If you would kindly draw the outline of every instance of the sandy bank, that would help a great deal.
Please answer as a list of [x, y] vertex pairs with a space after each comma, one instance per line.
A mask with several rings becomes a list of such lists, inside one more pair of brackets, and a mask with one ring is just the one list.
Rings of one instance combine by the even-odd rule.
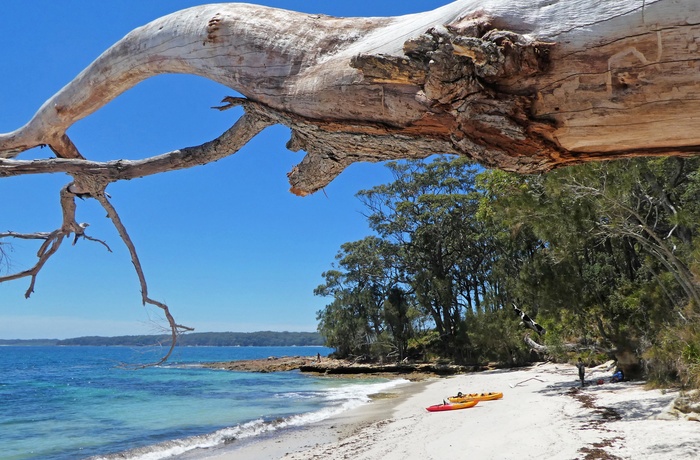
[[[407, 384], [395, 399], [384, 399], [305, 428], [286, 431], [223, 451], [206, 453], [204, 457], [217, 460], [266, 459], [302, 460], [353, 459], [379, 460], [436, 459], [521, 459], [531, 457], [543, 459], [700, 459], [700, 423], [686, 420], [662, 420], [656, 419], [679, 393], [674, 391], [646, 390], [640, 382], [607, 383], [608, 372], [587, 376], [594, 381], [599, 377], [606, 377], [606, 383], [579, 388], [576, 368], [568, 365], [545, 364], [526, 369], [490, 371], [435, 379], [427, 382]], [[470, 409], [429, 414], [424, 408], [458, 393], [498, 391], [505, 393], [502, 400], [482, 402]]]

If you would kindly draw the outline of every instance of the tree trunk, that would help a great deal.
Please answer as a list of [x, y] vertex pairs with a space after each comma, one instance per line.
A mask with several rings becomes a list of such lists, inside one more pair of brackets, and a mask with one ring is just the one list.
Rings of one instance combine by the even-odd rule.
[[[68, 127], [145, 78], [164, 73], [187, 73], [207, 77], [235, 89], [248, 99], [247, 109], [270, 123], [281, 123], [293, 128], [289, 148], [308, 152], [304, 160], [289, 175], [293, 192], [304, 195], [320, 189], [352, 162], [424, 157], [439, 152], [468, 155], [485, 165], [524, 173], [539, 172], [584, 161], [645, 155], [696, 155], [700, 129], [697, 59], [700, 16], [695, 0], [622, 0], [611, 2], [528, 0], [459, 0], [430, 12], [389, 18], [339, 18], [299, 13], [245, 4], [216, 4], [191, 8], [161, 18], [126, 35], [41, 107], [28, 125], [0, 137], [0, 157], [10, 158], [35, 145], [48, 144], [60, 158], [83, 158], [65, 133]], [[99, 178], [98, 184], [192, 166], [191, 162], [120, 170], [128, 161], [95, 169], [72, 162], [44, 162], [32, 165], [32, 172], [65, 171]], [[3, 161], [0, 171], [4, 176], [28, 173], [29, 165]], [[214, 161], [196, 151], [199, 162]]]

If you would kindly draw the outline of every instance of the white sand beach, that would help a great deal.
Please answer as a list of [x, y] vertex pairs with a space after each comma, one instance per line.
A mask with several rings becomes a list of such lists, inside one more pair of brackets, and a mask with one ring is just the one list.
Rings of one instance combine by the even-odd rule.
[[[678, 395], [678, 391], [646, 390], [643, 382], [611, 383], [609, 369], [588, 369], [586, 379], [591, 382], [581, 390], [576, 368], [572, 365], [547, 363], [523, 369], [490, 371], [405, 384], [394, 399], [379, 399], [367, 405], [302, 429], [293, 429], [198, 457], [217, 460], [266, 459], [305, 460], [351, 459], [355, 460], [464, 459], [692, 459], [700, 458], [700, 422], [674, 417], [658, 418]], [[473, 408], [444, 412], [430, 413], [424, 409], [459, 391], [464, 393], [497, 391], [505, 393], [501, 400], [480, 402]], [[604, 384], [595, 384], [598, 378], [604, 378]]]

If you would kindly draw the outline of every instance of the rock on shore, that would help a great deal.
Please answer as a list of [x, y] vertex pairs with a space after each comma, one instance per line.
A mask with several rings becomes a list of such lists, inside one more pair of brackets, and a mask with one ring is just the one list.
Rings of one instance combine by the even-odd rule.
[[298, 370], [305, 372], [329, 375], [376, 374], [401, 374], [450, 375], [485, 370], [485, 366], [465, 366], [450, 364], [426, 363], [391, 363], [387, 364], [373, 363], [359, 363], [352, 361], [327, 358], [323, 358], [319, 361], [317, 357], [307, 357], [296, 356], [292, 357], [270, 357], [263, 359], [208, 363], [204, 364], [205, 367], [239, 371], [260, 372], [272, 372]]
[[307, 357], [295, 356], [293, 357], [269, 357], [265, 359], [245, 360], [205, 363], [204, 367], [236, 371], [259, 372], [275, 372], [297, 370], [317, 359], [313, 357]]

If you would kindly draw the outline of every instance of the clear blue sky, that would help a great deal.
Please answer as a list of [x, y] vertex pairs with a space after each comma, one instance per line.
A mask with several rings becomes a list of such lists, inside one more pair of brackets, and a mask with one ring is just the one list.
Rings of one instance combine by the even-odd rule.
[[[342, 243], [360, 239], [370, 233], [356, 192], [391, 180], [382, 164], [353, 164], [322, 192], [303, 198], [290, 194], [286, 174], [305, 154], [284, 148], [290, 132], [284, 127], [269, 127], [237, 154], [213, 164], [110, 185], [107, 190], [137, 246], [152, 298], [166, 302], [178, 321], [199, 331], [316, 331], [315, 313], [330, 301], [313, 295], [313, 289], [324, 281], [320, 274], [330, 268]], [[88, 235], [107, 241], [114, 253], [108, 253], [103, 246], [82, 239], [75, 247], [66, 242], [39, 275], [34, 294], [25, 301], [28, 278], [0, 284], [0, 338], [63, 338], [90, 335], [127, 335], [157, 333], [164, 324], [158, 308], [141, 306], [138, 280], [124, 245], [95, 199], [79, 202], [77, 221], [90, 223]], [[69, 0], [4, 1], [0, 7], [1, 66], [0, 79], [0, 132], [12, 131], [27, 122], [40, 105], [74, 77], [96, 57], [132, 29], [170, 12], [204, 3], [191, 0]], [[86, 158], [97, 160], [142, 158], [211, 140], [232, 125], [239, 113], [211, 110], [226, 95], [236, 95], [235, 91], [197, 76], [167, 75], [147, 80], [72, 127], [68, 133]], [[66, 174], [0, 178], [0, 193], [3, 198], [0, 229], [21, 232], [52, 231], [60, 225], [59, 189], [71, 180]], [[358, 1], [260, 0], [259, 4], [299, 11], [340, 16], [392, 16], [429, 10], [445, 4], [449, 0], [362, 0]], [[36, 243], [16, 239], [10, 254], [13, 272], [35, 264]], [[52, 154], [48, 149], [25, 152], [19, 159], [47, 158]]]

